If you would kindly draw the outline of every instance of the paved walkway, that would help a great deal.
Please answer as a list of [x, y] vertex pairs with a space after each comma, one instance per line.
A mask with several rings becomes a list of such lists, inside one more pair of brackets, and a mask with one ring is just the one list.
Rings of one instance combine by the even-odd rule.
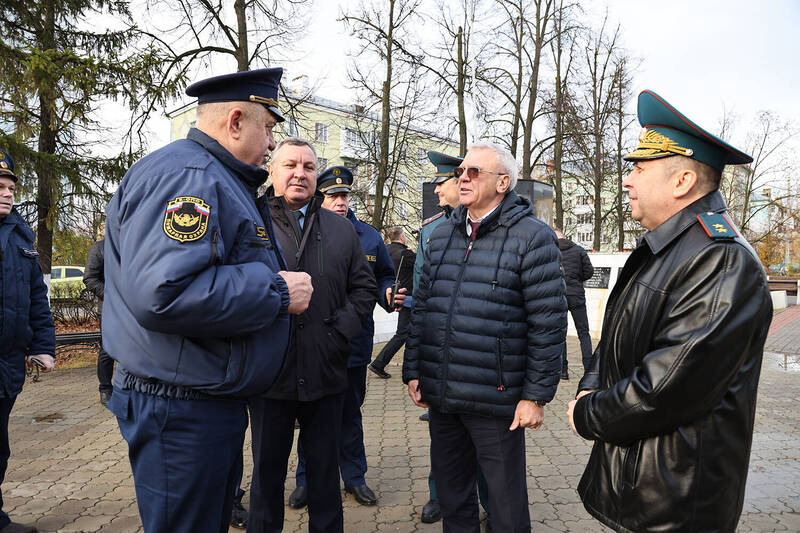
[[[11, 415], [12, 455], [3, 489], [5, 508], [15, 520], [36, 524], [41, 532], [98, 531], [120, 533], [141, 531], [125, 444], [111, 414], [99, 405], [94, 368], [60, 371], [43, 377], [40, 383], [27, 383]], [[441, 524], [426, 525], [419, 522], [420, 511], [427, 498], [428, 450], [427, 425], [417, 419], [421, 411], [412, 405], [399, 378], [399, 362], [386, 369], [394, 375], [390, 380], [381, 380], [370, 374], [364, 416], [369, 463], [368, 482], [380, 498], [378, 507], [361, 507], [348, 495], [344, 496], [346, 532], [398, 531], [440, 532]], [[761, 379], [754, 441], [744, 509], [739, 532], [800, 531], [800, 374], [784, 372], [776, 357], [766, 357]], [[554, 402], [547, 408], [544, 429], [527, 432], [528, 483], [534, 532], [608, 532], [587, 515], [579, 501], [575, 489], [589, 455], [590, 444], [572, 433], [565, 418], [566, 403], [573, 397], [576, 379], [563, 383]], [[306, 531], [307, 512], [287, 509], [285, 531]], [[576, 337], [568, 338], [573, 374], [578, 375], [579, 348]], [[249, 489], [251, 461], [247, 436], [244, 489]], [[286, 497], [294, 489], [294, 478], [287, 480]], [[293, 453], [290, 471], [294, 469], [296, 457]]]
[[770, 327], [768, 340], [765, 346], [765, 350], [785, 355], [800, 356], [800, 305], [795, 305], [779, 312], [774, 316]]

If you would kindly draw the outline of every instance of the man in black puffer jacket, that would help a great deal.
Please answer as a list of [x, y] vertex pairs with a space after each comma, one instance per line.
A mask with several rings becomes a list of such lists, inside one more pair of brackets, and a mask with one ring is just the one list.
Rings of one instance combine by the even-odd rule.
[[540, 428], [543, 421], [543, 406], [553, 398], [558, 384], [566, 330], [566, 300], [556, 236], [548, 226], [534, 217], [531, 203], [512, 192], [517, 180], [517, 164], [509, 151], [492, 143], [473, 144], [455, 173], [459, 180], [460, 207], [431, 234], [413, 312], [411, 333], [406, 347], [403, 377], [414, 403], [430, 409], [432, 464], [446, 532], [475, 531], [478, 524], [476, 493], [477, 462], [487, 477], [493, 530], [508, 532], [531, 531], [526, 482], [524, 427]]
[[[583, 282], [592, 277], [594, 269], [586, 251], [580, 246], [565, 237], [561, 230], [556, 228], [555, 232], [558, 238], [558, 245], [561, 252], [561, 260], [564, 271], [564, 277], [566, 284], [566, 293], [569, 311], [572, 316], [580, 343], [583, 367], [586, 372], [590, 368], [592, 350], [586, 306], [585, 294]], [[563, 355], [561, 379], [569, 379], [566, 346]]]

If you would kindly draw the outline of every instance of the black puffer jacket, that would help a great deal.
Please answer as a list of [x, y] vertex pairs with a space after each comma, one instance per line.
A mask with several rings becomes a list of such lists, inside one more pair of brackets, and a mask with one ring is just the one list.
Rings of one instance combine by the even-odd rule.
[[467, 210], [462, 206], [455, 210], [452, 217], [434, 229], [428, 244], [419, 289], [415, 296], [411, 333], [407, 343], [403, 372], [404, 383], [419, 378], [423, 400], [441, 412], [474, 414], [511, 418], [519, 400], [550, 401], [556, 392], [561, 368], [561, 356], [567, 327], [565, 290], [556, 238], [552, 230], [534, 216], [530, 202], [511, 191], [500, 206], [483, 221], [470, 252], [465, 227]]
[[598, 390], [579, 399], [574, 410], [574, 421], [580, 436], [596, 441], [578, 490], [588, 511], [605, 524], [621, 532], [734, 532], [741, 511], [745, 489], [763, 349], [772, 315], [771, 303], [763, 268], [752, 249], [744, 239], [711, 239], [703, 229], [696, 215], [708, 212], [725, 213], [725, 203], [717, 191], [697, 201], [645, 235], [624, 266], [608, 300], [601, 338], [591, 369], [581, 382], [580, 389]]
[[561, 258], [566, 286], [566, 293], [569, 307], [571, 308], [585, 304], [585, 294], [583, 282], [592, 277], [594, 269], [587, 253], [583, 248], [570, 240], [565, 238], [559, 238], [558, 245], [561, 252]]
[[283, 369], [275, 383], [265, 396], [273, 399], [311, 401], [344, 391], [347, 386], [347, 361], [351, 349], [349, 344], [360, 332], [376, 303], [377, 287], [374, 276], [367, 262], [354, 226], [348, 219], [332, 211], [321, 208], [323, 197], [318, 192], [308, 205], [305, 218], [303, 237], [297, 238], [291, 213], [283, 197], [269, 197], [269, 205], [276, 234], [289, 270], [307, 272], [311, 277], [314, 290], [308, 309], [293, 319], [290, 343]]

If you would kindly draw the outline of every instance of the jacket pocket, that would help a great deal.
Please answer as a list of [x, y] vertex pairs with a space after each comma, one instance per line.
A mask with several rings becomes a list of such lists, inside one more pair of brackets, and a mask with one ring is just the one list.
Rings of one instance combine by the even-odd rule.
[[496, 360], [497, 384], [497, 391], [505, 391], [505, 386], [503, 376], [503, 362], [502, 345], [502, 341], [500, 338], [496, 338], [496, 346], [495, 350]]

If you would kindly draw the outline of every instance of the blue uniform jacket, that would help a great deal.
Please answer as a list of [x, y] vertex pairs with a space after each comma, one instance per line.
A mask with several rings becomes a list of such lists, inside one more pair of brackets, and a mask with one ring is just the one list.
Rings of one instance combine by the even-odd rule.
[[430, 237], [436, 227], [442, 223], [448, 220], [453, 210], [449, 205], [441, 212], [423, 221], [419, 233], [419, 238], [414, 267], [413, 278], [413, 289], [412, 294], [416, 294], [419, 287], [420, 278], [425, 260], [425, 251], [430, 240]]
[[0, 295], [1, 299], [0, 330], [0, 397], [13, 398], [21, 391], [25, 376], [25, 356], [33, 354], [55, 355], [55, 332], [47, 296], [47, 290], [34, 246], [34, 233], [13, 209], [10, 214], [0, 221]]
[[282, 367], [289, 338], [288, 289], [278, 271], [285, 268], [274, 234], [268, 209], [260, 212], [255, 203], [255, 189], [268, 178], [265, 170], [239, 162], [213, 138], [193, 128], [187, 136], [143, 158], [129, 170], [107, 208], [107, 234], [105, 244], [105, 294], [103, 314], [103, 346], [122, 367], [115, 377], [115, 386], [122, 387], [127, 373], [212, 394], [241, 397], [262, 393], [270, 387]]
[[[385, 295], [386, 289], [391, 287], [394, 282], [395, 273], [392, 261], [380, 233], [372, 226], [357, 219], [351, 209], [346, 217], [352, 222], [356, 230], [367, 260], [376, 279], [378, 294], [378, 303], [389, 312], [393, 311], [387, 304]], [[370, 314], [358, 336], [351, 341], [351, 353], [346, 364], [349, 368], [367, 365], [371, 361], [373, 344], [374, 328], [374, 320]]]

